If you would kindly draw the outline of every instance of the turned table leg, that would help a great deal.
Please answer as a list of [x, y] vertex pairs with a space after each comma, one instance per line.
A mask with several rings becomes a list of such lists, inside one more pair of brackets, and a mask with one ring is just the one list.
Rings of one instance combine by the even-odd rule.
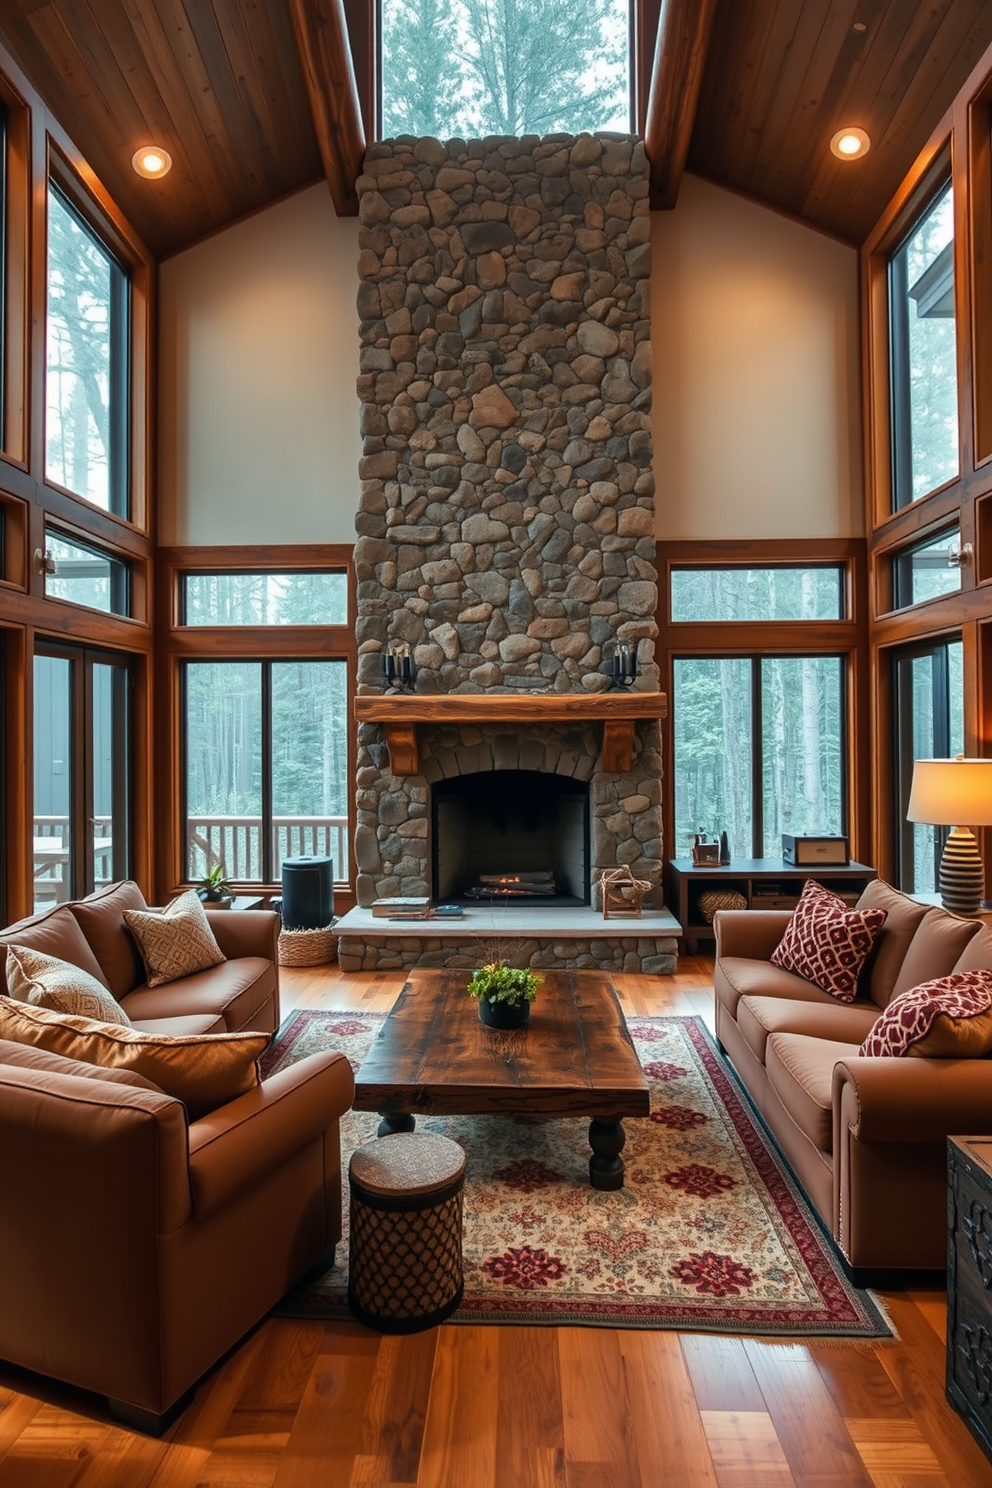
[[377, 1137], [381, 1138], [395, 1133], [411, 1132], [415, 1130], [415, 1116], [408, 1113], [380, 1113], [382, 1118], [377, 1129]]
[[589, 1131], [589, 1141], [592, 1152], [589, 1165], [590, 1183], [593, 1188], [603, 1191], [612, 1191], [622, 1189], [624, 1182], [624, 1163], [620, 1156], [626, 1140], [621, 1119], [612, 1120], [596, 1118], [591, 1121]]

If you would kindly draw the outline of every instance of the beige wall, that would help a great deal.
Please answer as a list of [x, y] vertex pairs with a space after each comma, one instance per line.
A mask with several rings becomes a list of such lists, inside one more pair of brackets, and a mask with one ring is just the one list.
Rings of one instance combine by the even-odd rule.
[[164, 262], [160, 280], [160, 541], [166, 544], [354, 542], [360, 450], [358, 396], [357, 219], [337, 219], [327, 187], [319, 185], [297, 194]]
[[[653, 267], [654, 429], [658, 535], [663, 538], [828, 537], [862, 532], [856, 253], [837, 242], [692, 176], [686, 176], [675, 213], [652, 213]], [[336, 218], [327, 188], [318, 184], [168, 260], [161, 268], [160, 541], [170, 544], [353, 542], [358, 496], [357, 220]]]
[[668, 540], [858, 536], [863, 531], [858, 348], [857, 256], [855, 250], [696, 177], [685, 177], [676, 211], [652, 213], [652, 339], [654, 351], [653, 433], [657, 492], [657, 535]]

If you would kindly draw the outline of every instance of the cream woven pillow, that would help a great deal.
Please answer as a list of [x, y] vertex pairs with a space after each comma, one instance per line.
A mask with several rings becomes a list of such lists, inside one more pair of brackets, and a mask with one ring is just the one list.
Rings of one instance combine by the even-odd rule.
[[176, 897], [161, 913], [124, 909], [123, 916], [136, 941], [145, 965], [148, 987], [153, 988], [209, 968], [226, 960], [211, 930], [201, 902], [192, 889]]
[[88, 972], [71, 964], [28, 947], [12, 944], [7, 947], [6, 978], [10, 996], [16, 1000], [57, 1011], [130, 1027], [130, 1019], [107, 988]]
[[145, 1077], [162, 1091], [184, 1102], [193, 1120], [256, 1087], [259, 1082], [258, 1059], [271, 1041], [268, 1033], [229, 1033], [190, 1035], [154, 1034], [41, 1008], [0, 996], [0, 1037], [108, 1069], [127, 1070]]

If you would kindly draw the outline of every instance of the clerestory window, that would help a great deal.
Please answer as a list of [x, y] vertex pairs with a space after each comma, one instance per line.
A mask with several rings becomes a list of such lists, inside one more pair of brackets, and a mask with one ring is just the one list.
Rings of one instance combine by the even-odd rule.
[[446, 139], [607, 130], [630, 132], [630, 0], [381, 0], [381, 132], [384, 139], [406, 134]]

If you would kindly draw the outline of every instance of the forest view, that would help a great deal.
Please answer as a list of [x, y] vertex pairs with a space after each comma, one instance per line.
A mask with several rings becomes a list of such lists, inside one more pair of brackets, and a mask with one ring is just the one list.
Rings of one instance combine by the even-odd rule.
[[115, 302], [123, 303], [123, 294], [114, 294], [125, 278], [121, 269], [54, 189], [48, 191], [48, 294], [46, 405], [46, 476], [107, 510], [113, 503], [111, 376], [114, 337], [124, 328], [115, 326]]
[[[781, 857], [781, 833], [829, 835], [844, 833], [844, 662], [839, 656], [686, 657], [675, 661], [673, 715], [675, 754], [675, 856], [688, 857], [690, 835], [702, 831], [712, 840], [726, 830], [732, 858]], [[840, 597], [837, 569], [690, 570], [692, 595], [677, 608], [673, 598], [673, 617], [728, 622], [727, 642], [732, 645], [734, 621], [785, 618], [812, 620], [838, 616]], [[757, 807], [762, 827], [759, 842], [754, 841]], [[760, 774], [760, 801], [755, 801], [755, 776]]]
[[[331, 854], [337, 877], [347, 876], [348, 752], [347, 668], [343, 660], [226, 661], [188, 662], [185, 668], [186, 710], [185, 768], [190, 876], [197, 878], [218, 860], [231, 877], [248, 881], [278, 879], [282, 858], [307, 853]], [[346, 585], [345, 575], [289, 574], [198, 575], [186, 589], [187, 623], [246, 625], [263, 623], [326, 624], [330, 619], [328, 578]], [[271, 790], [270, 822], [265, 822], [263, 779]]]
[[444, 139], [605, 130], [630, 131], [628, 0], [382, 0], [382, 95], [383, 135], [387, 138], [404, 134]]

